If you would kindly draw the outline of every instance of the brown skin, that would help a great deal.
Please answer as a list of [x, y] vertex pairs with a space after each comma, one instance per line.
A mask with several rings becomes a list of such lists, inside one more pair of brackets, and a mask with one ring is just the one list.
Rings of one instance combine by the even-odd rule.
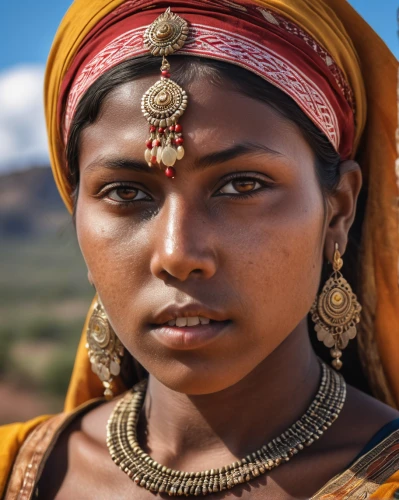
[[[361, 184], [360, 168], [352, 161], [341, 164], [341, 180], [337, 191], [327, 199], [326, 212], [314, 168], [314, 155], [298, 128], [267, 105], [200, 79], [188, 86], [190, 105], [183, 119], [186, 157], [176, 165], [177, 177], [170, 181], [160, 170], [142, 171], [130, 168], [106, 168], [104, 158], [124, 158], [141, 164], [148, 131], [140, 112], [140, 97], [155, 79], [148, 77], [116, 89], [107, 99], [97, 122], [86, 129], [82, 136], [80, 162], [81, 180], [77, 208], [77, 234], [91, 279], [100, 295], [111, 323], [124, 345], [151, 374], [149, 387], [140, 426], [141, 441], [157, 461], [174, 468], [197, 470], [219, 467], [247, 454], [286, 429], [306, 410], [318, 387], [319, 366], [309, 341], [306, 317], [317, 292], [323, 258], [331, 261], [335, 242], [344, 254]], [[212, 497], [270, 498], [277, 499], [309, 498], [332, 477], [344, 469], [380, 427], [398, 416], [397, 412], [349, 387], [347, 401], [338, 422], [317, 442], [288, 463], [255, 482]], [[153, 494], [135, 485], [112, 463], [105, 444], [105, 427], [115, 400], [86, 413], [59, 440], [40, 484], [41, 498], [96, 498], [154, 498]], [[159, 342], [149, 326], [156, 314], [169, 304], [181, 305], [197, 301], [231, 322], [211, 344], [197, 349], [169, 349]], [[264, 148], [234, 157], [221, 163], [209, 162], [208, 168], [194, 168], [202, 158], [250, 141]], [[116, 182], [126, 187], [100, 196], [101, 189]], [[117, 205], [116, 196], [129, 200], [139, 195], [142, 201]], [[242, 195], [244, 183], [253, 191], [249, 198]], [[242, 174], [232, 184], [231, 174]], [[226, 190], [234, 191], [233, 196], [225, 196]]]

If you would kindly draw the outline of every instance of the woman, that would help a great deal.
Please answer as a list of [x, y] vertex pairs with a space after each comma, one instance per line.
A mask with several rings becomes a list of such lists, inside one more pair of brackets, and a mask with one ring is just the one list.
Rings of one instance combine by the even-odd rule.
[[[172, 1], [76, 0], [62, 23], [54, 43], [47, 68], [46, 107], [53, 171], [62, 197], [74, 217], [79, 243], [97, 296], [88, 315], [63, 414], [1, 428], [1, 488], [6, 498], [152, 498], [156, 495], [293, 499], [396, 498], [399, 494], [399, 388], [397, 370], [399, 322], [397, 196], [394, 141], [396, 124], [395, 95], [397, 63], [386, 47], [344, 0]], [[347, 380], [364, 391], [347, 384], [339, 373], [341, 366]], [[311, 341], [326, 362], [317, 357]]]

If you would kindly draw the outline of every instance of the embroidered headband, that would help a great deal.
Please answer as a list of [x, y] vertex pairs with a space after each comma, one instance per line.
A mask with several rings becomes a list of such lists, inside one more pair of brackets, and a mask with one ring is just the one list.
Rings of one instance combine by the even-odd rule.
[[[355, 107], [353, 93], [343, 73], [332, 57], [310, 34], [278, 13], [246, 1], [232, 2], [226, 0], [206, 1], [192, 0], [188, 2], [176, 1], [170, 2], [171, 11], [165, 11], [165, 2], [142, 0], [130, 1], [124, 3], [99, 23], [85, 40], [63, 82], [58, 109], [66, 101], [64, 120], [64, 140], [66, 144], [71, 123], [81, 97], [96, 80], [108, 70], [126, 60], [148, 54], [150, 50], [155, 55], [168, 55], [177, 50], [183, 55], [195, 55], [216, 59], [238, 65], [258, 75], [288, 94], [323, 133], [344, 160], [351, 156], [355, 133]], [[148, 163], [154, 164], [161, 161], [169, 168], [168, 175], [174, 176], [173, 163], [183, 156], [181, 125], [176, 122], [187, 104], [187, 96], [181, 88], [169, 79], [169, 63], [164, 61], [161, 80], [146, 93], [142, 102], [143, 111], [151, 126], [145, 157]], [[167, 19], [180, 35], [164, 54], [154, 41], [154, 31]], [[160, 98], [174, 101], [167, 114], [162, 114], [162, 104]], [[154, 94], [159, 101], [154, 108]], [[161, 112], [155, 113], [157, 105]], [[173, 109], [175, 114], [167, 115]]]

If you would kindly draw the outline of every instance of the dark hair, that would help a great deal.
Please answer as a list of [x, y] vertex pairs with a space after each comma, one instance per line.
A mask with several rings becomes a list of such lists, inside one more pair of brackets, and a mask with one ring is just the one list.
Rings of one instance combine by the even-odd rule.
[[[273, 107], [289, 120], [297, 125], [315, 154], [315, 167], [318, 180], [323, 193], [331, 193], [339, 182], [339, 170], [340, 158], [326, 137], [313, 123], [293, 100], [281, 90], [254, 74], [240, 67], [225, 62], [209, 59], [189, 56], [183, 57], [179, 56], [173, 58], [173, 79], [183, 87], [194, 79], [204, 75], [216, 85], [225, 85], [227, 81], [234, 90], [268, 104]], [[105, 99], [115, 88], [145, 75], [159, 74], [159, 60], [150, 56], [128, 60], [111, 69], [99, 78], [87, 91], [79, 102], [70, 130], [66, 151], [67, 161], [69, 168], [69, 179], [76, 198], [79, 181], [79, 167], [78, 160], [79, 156], [80, 136], [84, 128], [95, 122]]]
[[[314, 153], [315, 159], [315, 170], [324, 201], [327, 195], [333, 193], [340, 180], [339, 166], [341, 162], [340, 157], [326, 137], [287, 94], [255, 74], [240, 67], [224, 62], [211, 59], [188, 56], [173, 56], [173, 79], [183, 87], [196, 78], [203, 76], [216, 85], [225, 86], [227, 81], [231, 89], [270, 105], [290, 121], [297, 125]], [[75, 207], [78, 193], [79, 179], [79, 150], [81, 133], [86, 127], [95, 122], [106, 98], [115, 88], [144, 76], [159, 74], [159, 61], [151, 56], [128, 60], [109, 70], [90, 87], [79, 102], [70, 130], [66, 153], [66, 157], [69, 168], [69, 180], [74, 192]], [[357, 272], [356, 259], [362, 224], [362, 210], [359, 210], [351, 232], [343, 271], [356, 293]], [[352, 341], [345, 353], [345, 365], [350, 367], [350, 372], [343, 371], [347, 381], [367, 392], [369, 392], [358, 358], [356, 343]], [[329, 361], [329, 351], [311, 334], [312, 344], [317, 354], [327, 362]], [[332, 271], [326, 262], [322, 268], [320, 289]], [[124, 372], [132, 370], [131, 358], [125, 355]], [[131, 375], [124, 378], [133, 380]], [[308, 331], [313, 331], [310, 323]], [[360, 202], [364, 205], [364, 199]]]

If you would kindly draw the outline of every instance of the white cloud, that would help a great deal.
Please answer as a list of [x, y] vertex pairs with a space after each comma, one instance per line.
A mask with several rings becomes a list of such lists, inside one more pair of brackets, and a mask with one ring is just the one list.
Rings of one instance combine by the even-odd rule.
[[44, 66], [23, 65], [11, 68], [0, 72], [0, 173], [40, 164], [49, 164], [43, 104]]

